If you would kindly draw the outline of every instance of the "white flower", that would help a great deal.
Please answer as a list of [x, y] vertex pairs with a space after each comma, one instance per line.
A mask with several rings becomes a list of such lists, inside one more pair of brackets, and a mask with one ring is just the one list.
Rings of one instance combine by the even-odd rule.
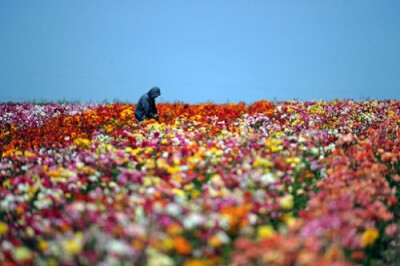
[[90, 181], [94, 182], [98, 180], [97, 176], [93, 175], [90, 175], [89, 178]]
[[276, 180], [275, 179], [274, 175], [271, 173], [267, 173], [265, 174], [260, 177], [260, 181], [264, 184], [270, 184], [275, 183]]
[[145, 192], [147, 195], [154, 195], [156, 191], [157, 190], [153, 187], [150, 187], [146, 189]]
[[319, 149], [315, 147], [312, 147], [310, 150], [311, 154], [314, 156], [320, 155], [319, 154]]
[[185, 218], [184, 217], [183, 223], [184, 227], [189, 230], [193, 229], [199, 225], [201, 225], [204, 221], [205, 220], [204, 217], [197, 213], [192, 213]]
[[133, 253], [133, 251], [129, 244], [126, 243], [126, 242], [118, 240], [112, 240], [107, 244], [106, 248], [108, 251], [119, 255], [129, 255]]
[[178, 204], [170, 203], [166, 206], [166, 211], [169, 215], [173, 216], [177, 216], [181, 214], [181, 208]]
[[148, 258], [146, 266], [174, 266], [175, 264], [174, 260], [168, 256], [163, 254], [152, 248], [148, 248], [146, 251]]
[[3, 241], [2, 246], [3, 250], [12, 250], [14, 247], [11, 242], [5, 241]]
[[256, 215], [252, 213], [251, 212], [248, 216], [250, 225], [251, 224], [255, 224], [257, 221], [257, 215]]
[[223, 231], [218, 231], [216, 234], [216, 235], [223, 244], [226, 244], [230, 242], [230, 239], [228, 235]]
[[229, 228], [229, 224], [230, 225], [229, 221], [227, 217], [221, 216], [218, 222], [218, 225], [222, 228], [226, 230], [230, 229]]

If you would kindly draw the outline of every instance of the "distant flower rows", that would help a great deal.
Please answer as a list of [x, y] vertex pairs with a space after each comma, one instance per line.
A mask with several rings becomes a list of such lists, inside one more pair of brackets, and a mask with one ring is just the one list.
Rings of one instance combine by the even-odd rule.
[[111, 265], [121, 263], [140, 265], [295, 265], [347, 265], [370, 262], [386, 249], [390, 239], [398, 238], [400, 163], [400, 101], [372, 101], [356, 102], [344, 101], [283, 102], [274, 104], [263, 100], [252, 104], [159, 104], [160, 122], [149, 120], [138, 125], [133, 119], [134, 106], [125, 104], [95, 105], [0, 105], [1, 130], [0, 189], [0, 260], [9, 265]]
[[96, 104], [87, 104], [83, 105], [79, 104], [51, 104], [39, 105], [26, 103], [22, 104], [6, 104], [2, 103], [4, 104], [0, 104], [0, 124], [3, 128], [7, 124], [12, 124], [21, 128], [38, 127], [49, 121], [50, 119], [59, 115], [65, 115], [69, 116], [82, 113], [83, 111], [96, 108], [100, 105]]

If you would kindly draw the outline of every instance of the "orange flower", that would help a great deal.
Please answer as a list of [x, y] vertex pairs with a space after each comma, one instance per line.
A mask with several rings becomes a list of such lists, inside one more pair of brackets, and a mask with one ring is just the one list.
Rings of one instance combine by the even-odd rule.
[[218, 259], [187, 259], [183, 264], [183, 266], [207, 266], [218, 265], [220, 260]]
[[172, 224], [167, 227], [166, 232], [170, 235], [178, 235], [182, 233], [183, 231], [183, 230], [182, 226], [181, 226], [177, 224]]
[[217, 237], [219, 236], [215, 236], [215, 235], [211, 237], [208, 241], [208, 245], [210, 245], [212, 247], [217, 248], [221, 246], [222, 245], [222, 241]]
[[182, 255], [187, 255], [191, 253], [191, 246], [189, 242], [183, 237], [175, 237], [174, 240], [175, 248], [178, 253]]

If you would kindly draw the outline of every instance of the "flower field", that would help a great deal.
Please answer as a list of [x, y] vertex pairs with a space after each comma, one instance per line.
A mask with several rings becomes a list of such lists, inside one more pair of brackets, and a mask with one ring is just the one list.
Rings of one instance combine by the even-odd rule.
[[214, 265], [369, 265], [376, 261], [382, 260], [391, 240], [399, 239], [398, 226], [400, 219], [399, 199], [400, 171], [400, 101], [371, 101], [334, 100], [301, 102], [291, 101], [274, 103], [261, 101], [250, 104], [158, 104], [160, 121], [149, 120], [137, 125], [133, 116], [134, 104], [0, 104], [0, 265], [183, 265], [187, 266]]

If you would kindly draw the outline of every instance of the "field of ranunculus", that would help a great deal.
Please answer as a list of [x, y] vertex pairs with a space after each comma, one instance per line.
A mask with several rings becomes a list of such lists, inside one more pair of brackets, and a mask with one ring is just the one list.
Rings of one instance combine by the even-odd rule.
[[398, 227], [400, 216], [398, 201], [400, 197], [400, 101], [364, 101], [337, 100], [300, 102], [292, 101], [274, 103], [261, 101], [250, 104], [158, 104], [160, 121], [146, 121], [137, 125], [133, 117], [134, 104], [0, 104], [0, 265], [180, 265], [191, 266], [206, 265], [342, 265], [383, 263], [391, 241], [399, 239]]

